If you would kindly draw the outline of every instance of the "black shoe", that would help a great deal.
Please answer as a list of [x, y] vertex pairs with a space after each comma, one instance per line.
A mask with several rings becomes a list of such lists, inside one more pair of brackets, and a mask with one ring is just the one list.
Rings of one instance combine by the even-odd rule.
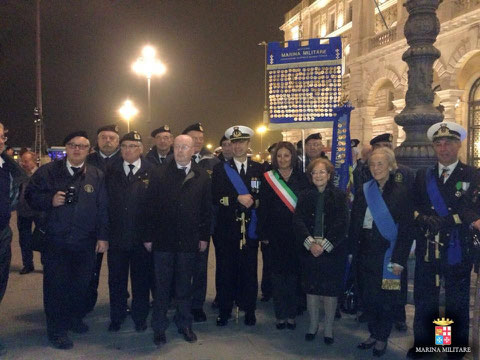
[[108, 329], [109, 332], [117, 332], [119, 331], [121, 327], [121, 323], [116, 321], [112, 321], [109, 326]]
[[227, 325], [228, 323], [229, 316], [221, 314], [217, 317], [216, 324], [218, 326], [222, 326], [222, 327]]
[[380, 357], [384, 355], [387, 349], [388, 342], [386, 342], [384, 347], [382, 348], [384, 349], [376, 349], [374, 346], [373, 351], [373, 356], [376, 357]]
[[423, 359], [425, 354], [423, 353], [417, 353], [415, 346], [411, 348], [410, 348], [407, 353], [407, 359]]
[[191, 309], [191, 314], [192, 314], [194, 318], [194, 322], [198, 323], [199, 322], [205, 322], [207, 319], [207, 317], [203, 309]]
[[164, 332], [155, 332], [154, 335], [153, 340], [155, 345], [156, 345], [159, 347], [165, 344], [166, 344], [166, 337]]
[[402, 321], [399, 321], [395, 323], [395, 328], [399, 331], [403, 332], [407, 331], [407, 327], [406, 322]]
[[138, 332], [143, 332], [147, 330], [147, 326], [146, 322], [140, 322], [136, 324], [135, 325], [135, 331]]
[[282, 330], [286, 328], [286, 323], [284, 322], [278, 322], [280, 323], [276, 323], [276, 327], [278, 330]]
[[332, 345], [334, 342], [334, 338], [332, 337], [324, 337], [324, 343], [328, 345]]
[[32, 266], [27, 266], [23, 267], [20, 271], [19, 274], [22, 275], [30, 273], [34, 271], [34, 267]]
[[51, 336], [49, 336], [49, 340], [54, 347], [58, 349], [67, 350], [73, 348], [73, 343], [71, 339], [69, 338], [67, 334], [54, 334]]
[[178, 330], [178, 331], [181, 335], [182, 333], [185, 340], [186, 341], [190, 343], [193, 343], [197, 341], [197, 337], [196, 335], [191, 328], [192, 327], [185, 327], [187, 328], [179, 329]]
[[267, 295], [262, 295], [261, 302], [268, 302], [271, 298], [271, 296]]
[[286, 325], [287, 329], [291, 330], [295, 330], [296, 328], [296, 323], [290, 323], [288, 321]]
[[255, 311], [249, 311], [245, 313], [245, 317], [244, 321], [245, 325], [249, 326], [253, 326], [256, 324], [256, 320]]
[[341, 319], [342, 317], [341, 313], [338, 307], [336, 310], [335, 317], [335, 319]]
[[305, 341], [313, 341], [315, 339], [317, 332], [313, 333], [314, 334], [310, 333], [306, 333], [305, 336]]
[[86, 324], [81, 320], [74, 320], [70, 328], [70, 330], [74, 332], [74, 333], [81, 334], [85, 333], [89, 331], [89, 326]]
[[357, 348], [362, 350], [366, 350], [371, 348], [375, 345], [376, 341], [372, 341], [374, 342], [368, 343], [363, 342], [358, 345], [357, 344]]

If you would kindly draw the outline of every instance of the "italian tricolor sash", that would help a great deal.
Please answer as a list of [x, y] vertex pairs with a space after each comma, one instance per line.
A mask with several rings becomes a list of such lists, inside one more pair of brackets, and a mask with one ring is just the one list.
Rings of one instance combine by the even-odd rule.
[[295, 212], [297, 201], [297, 197], [294, 193], [288, 186], [283, 179], [282, 179], [277, 171], [272, 170], [265, 173], [264, 172], [264, 176], [266, 180], [281, 200], [287, 207], [292, 213]]

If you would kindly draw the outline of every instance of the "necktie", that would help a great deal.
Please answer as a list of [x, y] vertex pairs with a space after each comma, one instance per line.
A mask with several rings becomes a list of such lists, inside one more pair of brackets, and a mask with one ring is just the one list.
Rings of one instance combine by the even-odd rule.
[[80, 171], [80, 167], [71, 167], [71, 169], [73, 172], [73, 176], [74, 176]]
[[163, 164], [165, 160], [165, 157], [160, 157], [160, 164]]
[[444, 167], [442, 170], [442, 172], [441, 177], [443, 178], [443, 182], [444, 184], [447, 180], [449, 175], [449, 169], [448, 167]]
[[130, 170], [127, 177], [129, 181], [129, 182], [133, 182], [134, 178], [133, 170], [135, 167], [135, 165], [131, 164], [130, 164], [127, 166], [131, 169]]
[[187, 173], [187, 167], [181, 167], [181, 168], [185, 173], [186, 175]]
[[192, 161], [195, 161], [193, 162], [198, 163], [198, 158], [199, 160], [198, 154], [194, 154], [193, 156], [192, 154]]
[[240, 176], [243, 178], [245, 178], [246, 174], [243, 162], [241, 165]]

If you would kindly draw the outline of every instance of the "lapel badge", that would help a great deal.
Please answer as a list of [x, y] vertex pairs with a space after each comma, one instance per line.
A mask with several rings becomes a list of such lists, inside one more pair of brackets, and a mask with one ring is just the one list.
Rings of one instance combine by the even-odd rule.
[[399, 172], [396, 173], [394, 178], [395, 182], [399, 183], [403, 183], [403, 175]]
[[461, 192], [457, 190], [455, 193], [455, 196], [459, 198], [461, 197], [462, 193]]
[[84, 188], [85, 192], [89, 193], [93, 193], [94, 191], [94, 189], [92, 185], [88, 184], [84, 185]]

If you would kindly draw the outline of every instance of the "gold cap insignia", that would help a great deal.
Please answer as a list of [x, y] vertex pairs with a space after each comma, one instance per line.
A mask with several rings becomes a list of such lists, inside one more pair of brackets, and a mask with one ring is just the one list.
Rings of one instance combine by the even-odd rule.
[[433, 321], [433, 323], [439, 326], [447, 326], [455, 322], [451, 320], [447, 318], [448, 319], [446, 319], [442, 317], [441, 319], [439, 318]]
[[119, 127], [116, 125], [115, 124], [114, 131], [118, 133], [119, 131]]
[[234, 131], [232, 133], [232, 137], [234, 138], [238, 138], [242, 136], [242, 132], [240, 131], [238, 127], [234, 127]]
[[141, 139], [139, 134], [135, 132], [133, 135], [135, 140], [140, 140]]
[[164, 128], [164, 130], [169, 131], [170, 130], [168, 125], [165, 125]]
[[393, 136], [391, 133], [389, 136], [389, 142], [392, 142], [393, 140]]
[[202, 132], [204, 132], [203, 126], [202, 126], [200, 122], [198, 125], [199, 130]]

